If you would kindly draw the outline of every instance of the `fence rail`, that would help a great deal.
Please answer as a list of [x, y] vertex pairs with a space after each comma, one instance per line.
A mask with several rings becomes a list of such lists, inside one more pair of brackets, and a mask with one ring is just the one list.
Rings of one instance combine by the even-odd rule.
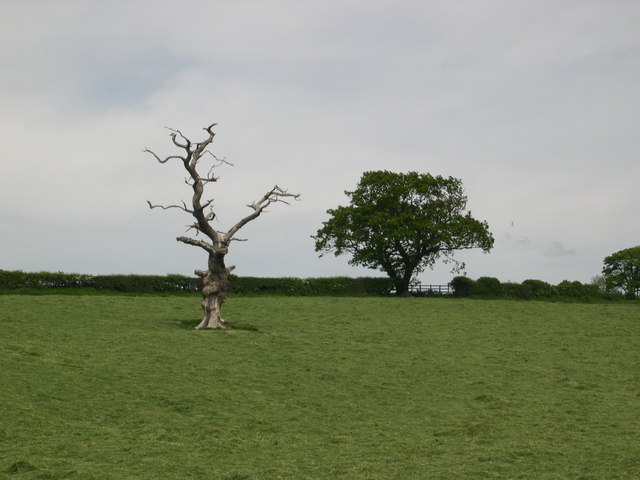
[[[428, 284], [416, 283], [409, 286], [409, 292], [412, 294], [423, 294], [427, 295], [431, 294], [436, 295], [454, 295], [454, 287], [450, 284]], [[392, 294], [396, 293], [395, 288], [389, 292]]]

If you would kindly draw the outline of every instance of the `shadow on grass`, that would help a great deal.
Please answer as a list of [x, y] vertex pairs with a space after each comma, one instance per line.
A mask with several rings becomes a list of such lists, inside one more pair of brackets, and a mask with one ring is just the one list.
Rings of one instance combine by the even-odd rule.
[[12, 463], [4, 472], [11, 474], [17, 474], [32, 471], [38, 469], [27, 461], [19, 460]]
[[[247, 323], [239, 322], [229, 322], [227, 328], [219, 331], [242, 331], [259, 332], [259, 329], [255, 326]], [[171, 321], [179, 328], [182, 329], [193, 329], [197, 326], [201, 319], [179, 319]]]

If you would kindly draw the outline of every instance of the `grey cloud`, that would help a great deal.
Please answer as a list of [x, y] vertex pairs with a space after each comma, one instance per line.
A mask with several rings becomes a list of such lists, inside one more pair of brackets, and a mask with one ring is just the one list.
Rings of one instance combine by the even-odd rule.
[[545, 255], [549, 257], [560, 257], [575, 256], [576, 252], [572, 249], [567, 247], [561, 242], [557, 241], [553, 241], [548, 247], [545, 251]]
[[529, 237], [520, 235], [521, 236], [514, 236], [509, 233], [505, 233], [502, 238], [501, 241], [502, 244], [507, 245], [522, 247], [529, 245], [531, 241]]
[[[13, 2], [0, 19], [0, 52], [3, 62], [0, 95], [4, 116], [0, 121], [0, 218], [7, 219], [4, 232], [16, 231], [15, 211], [24, 218], [45, 218], [62, 238], [65, 230], [88, 228], [88, 219], [97, 218], [110, 235], [96, 234], [93, 245], [103, 253], [100, 258], [79, 250], [72, 264], [54, 250], [35, 263], [11, 235], [0, 252], [1, 267], [126, 272], [128, 261], [140, 273], [168, 270], [191, 274], [197, 256], [174, 242], [187, 219], [150, 214], [144, 201], [174, 203], [185, 197], [181, 173], [171, 165], [156, 165], [140, 151], [146, 146], [166, 154], [172, 150], [164, 126], [176, 127], [195, 138], [210, 121], [220, 123], [214, 151], [233, 163], [212, 191], [224, 223], [242, 213], [245, 205], [276, 182], [303, 194], [303, 202], [276, 210], [246, 232], [250, 241], [233, 250], [241, 274], [298, 275], [363, 274], [340, 259], [317, 259], [308, 239], [325, 219], [325, 211], [345, 202], [343, 191], [354, 187], [362, 171], [371, 169], [416, 170], [462, 178], [474, 216], [487, 219], [498, 242], [492, 254], [464, 253], [469, 273], [510, 279], [534, 277], [554, 282], [567, 278], [585, 281], [599, 271], [603, 256], [637, 242], [640, 227], [618, 213], [636, 199], [640, 169], [636, 127], [640, 119], [640, 71], [638, 67], [640, 3], [632, 0], [615, 3], [573, 2], [555, 5], [550, 16], [548, 2], [495, 0], [483, 2], [363, 1], [181, 2], [179, 7], [161, 0], [154, 9], [144, 0], [132, 0], [118, 5], [90, 0], [82, 2], [35, 2]], [[451, 279], [447, 268], [423, 274], [434, 283]], [[108, 235], [123, 243], [116, 253], [100, 240]], [[136, 215], [136, 224], [156, 227], [134, 229], [118, 221]], [[149, 245], [162, 245], [163, 255], [148, 255]], [[27, 196], [23, 187], [25, 177], [32, 183]], [[62, 251], [62, 243], [51, 242], [51, 249]]]

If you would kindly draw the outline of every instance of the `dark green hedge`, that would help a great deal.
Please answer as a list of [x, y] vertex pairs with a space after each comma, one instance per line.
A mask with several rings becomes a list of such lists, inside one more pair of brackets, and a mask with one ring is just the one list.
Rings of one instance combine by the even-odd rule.
[[23, 288], [30, 289], [63, 288], [82, 288], [87, 286], [91, 281], [92, 276], [77, 274], [67, 274], [60, 272], [55, 273], [49, 272], [30, 273], [19, 271], [8, 271], [0, 270], [0, 289], [7, 290], [14, 290]]
[[564, 281], [555, 286], [543, 281], [535, 279], [528, 279], [520, 283], [509, 282], [501, 283], [498, 279], [491, 277], [482, 277], [475, 280], [460, 275], [451, 281], [456, 297], [504, 298], [536, 299], [572, 298], [585, 300], [592, 299], [617, 299], [620, 295], [602, 292], [595, 284], [583, 284], [577, 281]]
[[176, 292], [196, 292], [200, 290], [200, 279], [173, 274], [165, 276], [139, 275], [104, 275], [92, 277], [93, 281], [91, 286], [97, 290], [102, 291], [107, 290], [131, 293], [148, 293], [159, 292], [163, 293]]
[[[93, 290], [99, 292], [111, 291], [129, 293], [164, 293], [197, 292], [201, 289], [201, 279], [177, 275], [156, 276], [152, 275], [89, 275], [43, 272], [33, 273], [18, 271], [8, 271], [0, 270], [0, 291], [40, 292], [50, 290]], [[390, 281], [386, 278], [354, 278], [342, 277], [301, 279], [292, 278], [239, 277], [231, 275], [230, 280], [230, 293], [250, 295], [262, 294], [283, 295], [382, 295], [388, 293], [391, 287]]]
[[454, 290], [454, 296], [459, 297], [468, 297], [472, 295], [476, 287], [476, 282], [468, 277], [462, 276], [454, 277], [450, 283]]
[[[146, 275], [96, 275], [70, 274], [59, 272], [40, 272], [36, 273], [0, 270], [0, 292], [45, 293], [49, 291], [70, 292], [179, 293], [200, 292], [201, 279], [174, 274], [162, 276]], [[240, 277], [232, 275], [230, 279], [230, 290], [231, 294], [251, 295], [326, 296], [367, 296], [387, 295], [392, 288], [389, 278], [374, 277], [352, 278], [348, 277], [310, 278], [305, 279], [295, 278]], [[618, 299], [620, 295], [601, 292], [597, 285], [565, 281], [555, 286], [540, 280], [528, 279], [520, 283], [507, 282], [503, 283], [492, 277], [480, 277], [476, 281], [464, 276], [457, 276], [451, 282], [456, 297], [537, 299]]]
[[95, 276], [80, 274], [70, 274], [59, 272], [39, 272], [35, 273], [18, 271], [8, 271], [0, 270], [0, 290], [8, 291], [21, 290], [78, 289], [94, 289], [98, 291], [114, 291], [130, 293], [175, 292], [199, 291], [199, 279], [178, 275], [155, 276], [151, 275], [103, 275]]
[[254, 277], [237, 277], [232, 275], [230, 279], [232, 293], [245, 294], [249, 295], [258, 294], [285, 295], [307, 296], [312, 295], [322, 296], [383, 295], [389, 292], [392, 283], [387, 278], [373, 277], [350, 278], [346, 277], [314, 278], [303, 279], [286, 277], [282, 278]]
[[602, 294], [597, 284], [583, 284], [577, 281], [570, 282], [568, 281], [563, 281], [555, 287], [559, 295], [563, 296], [580, 298], [583, 297], [594, 297]]

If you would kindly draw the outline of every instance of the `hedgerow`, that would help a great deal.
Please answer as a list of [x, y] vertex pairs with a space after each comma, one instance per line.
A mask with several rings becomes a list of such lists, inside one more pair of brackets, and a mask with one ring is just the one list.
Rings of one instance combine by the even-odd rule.
[[[92, 275], [57, 272], [29, 272], [0, 270], [0, 293], [106, 293], [113, 292], [133, 294], [164, 294], [197, 293], [201, 291], [201, 279], [177, 274], [162, 275]], [[393, 286], [387, 277], [362, 277], [358, 278], [342, 277], [315, 278], [275, 277], [243, 277], [231, 275], [230, 280], [230, 293], [240, 295], [333, 296], [375, 296], [388, 295]], [[502, 282], [492, 277], [481, 277], [476, 280], [463, 276], [456, 276], [451, 282], [455, 297], [489, 298], [540, 299], [560, 300], [565, 299], [587, 300], [598, 299], [621, 299], [623, 295], [602, 291], [596, 284], [583, 284], [577, 281], [564, 281], [555, 286], [537, 279], [528, 279], [520, 283]]]
[[578, 281], [564, 281], [555, 286], [541, 280], [533, 279], [526, 279], [522, 283], [508, 282], [501, 283], [498, 279], [490, 277], [481, 277], [476, 280], [463, 276], [457, 276], [451, 282], [456, 297], [488, 298], [544, 299], [578, 299], [582, 300], [599, 299], [620, 299], [621, 295], [614, 293], [601, 291], [597, 284], [583, 284]]
[[[43, 272], [29, 272], [0, 270], [0, 291], [9, 292], [35, 293], [50, 291], [83, 291], [137, 293], [172, 293], [199, 292], [201, 288], [201, 279], [174, 274], [162, 276], [158, 275], [92, 275]], [[230, 280], [230, 292], [235, 294], [254, 295], [259, 294], [304, 296], [321, 295], [347, 296], [354, 295], [382, 295], [390, 291], [391, 285], [389, 279], [380, 277], [364, 278], [334, 277], [328, 278], [311, 278], [305, 279], [286, 277], [277, 278], [261, 277], [240, 277], [231, 275]]]

